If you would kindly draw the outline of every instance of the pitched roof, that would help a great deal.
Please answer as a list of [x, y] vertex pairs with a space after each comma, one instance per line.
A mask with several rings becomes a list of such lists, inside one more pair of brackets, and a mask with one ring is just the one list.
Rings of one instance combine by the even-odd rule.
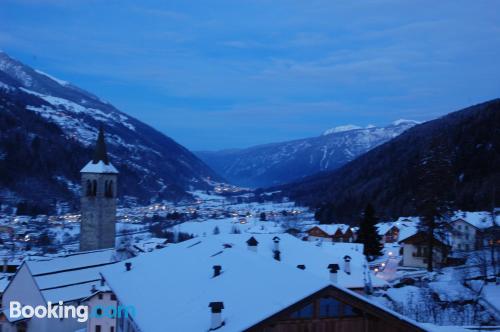
[[100, 127], [98, 136], [94, 152], [93, 159], [79, 172], [84, 173], [118, 173], [117, 169], [109, 162], [105, 140], [103, 127]]
[[32, 261], [24, 261], [28, 267], [45, 300], [53, 302], [77, 300], [88, 296], [93, 285], [98, 285], [101, 277], [99, 272], [104, 266], [115, 263], [113, 249], [102, 250], [83, 252], [59, 257], [51, 259]]
[[104, 135], [104, 130], [102, 126], [101, 126], [99, 130], [98, 137], [96, 142], [95, 151], [94, 149], [93, 163], [96, 164], [100, 161], [103, 161], [108, 166], [109, 162], [107, 154], [107, 150]]
[[[102, 273], [111, 289], [123, 305], [134, 305], [137, 315], [133, 318], [143, 332], [164, 330], [160, 322], [168, 322], [169, 329], [173, 331], [201, 331], [208, 330], [210, 323], [210, 310], [207, 306], [212, 302], [223, 302], [225, 307], [223, 314], [226, 323], [219, 331], [241, 331], [255, 324], [276, 312], [329, 285], [328, 280], [304, 274], [308, 272], [278, 262], [270, 258], [266, 260], [248, 249], [235, 247], [225, 248], [220, 241], [215, 241], [208, 238], [197, 238], [133, 258], [131, 271], [127, 271], [122, 263], [105, 268]], [[219, 276], [213, 277], [213, 265], [220, 265], [223, 269]]]
[[[249, 237], [237, 234], [226, 237], [212, 236], [193, 239], [130, 259], [132, 266], [128, 272], [122, 263], [112, 265], [103, 269], [102, 273], [111, 290], [115, 293], [121, 303], [126, 306], [134, 306], [136, 314], [133, 319], [143, 332], [161, 331], [164, 327], [161, 323], [168, 322], [169, 329], [176, 331], [201, 331], [208, 330], [210, 326], [210, 303], [221, 302], [224, 306], [222, 317], [225, 322], [220, 331], [241, 331], [249, 328], [318, 291], [331, 287], [365, 302], [364, 298], [342, 287], [332, 286], [328, 279], [315, 275], [308, 267], [304, 270], [275, 260], [269, 255], [259, 255], [260, 249], [272, 245], [272, 237], [265, 239], [258, 237], [260, 241], [259, 251], [255, 252], [247, 249], [245, 241]], [[222, 269], [220, 276], [213, 277], [213, 265], [220, 265]], [[242, 238], [231, 242], [233, 246], [223, 246], [229, 237]], [[328, 275], [327, 265], [323, 266], [324, 276]], [[282, 236], [280, 245], [286, 242], [287, 236]]]

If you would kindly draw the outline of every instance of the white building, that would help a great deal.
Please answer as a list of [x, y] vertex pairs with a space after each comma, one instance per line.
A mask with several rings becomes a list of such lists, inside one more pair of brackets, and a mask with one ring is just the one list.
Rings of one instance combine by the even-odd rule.
[[28, 260], [23, 263], [5, 290], [2, 298], [3, 318], [1, 322], [2, 332], [19, 332], [23, 331], [34, 332], [73, 331], [86, 327], [85, 323], [77, 322], [77, 316], [73, 319], [35, 318], [28, 319], [21, 317], [16, 319], [10, 316], [9, 306], [11, 301], [18, 301], [24, 306], [46, 305], [50, 302], [57, 303], [61, 301], [66, 305], [79, 305], [81, 300], [89, 297], [100, 284], [101, 280], [100, 270], [105, 266], [114, 263], [114, 250], [109, 249], [67, 255], [51, 259], [49, 258], [38, 260]]

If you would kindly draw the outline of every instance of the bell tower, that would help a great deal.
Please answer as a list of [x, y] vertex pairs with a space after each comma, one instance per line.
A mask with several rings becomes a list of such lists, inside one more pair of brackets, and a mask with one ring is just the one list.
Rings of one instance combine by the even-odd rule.
[[103, 127], [99, 131], [94, 154], [93, 159], [80, 171], [82, 184], [81, 211], [80, 251], [85, 251], [115, 247], [116, 202], [117, 180], [118, 172], [108, 159]]

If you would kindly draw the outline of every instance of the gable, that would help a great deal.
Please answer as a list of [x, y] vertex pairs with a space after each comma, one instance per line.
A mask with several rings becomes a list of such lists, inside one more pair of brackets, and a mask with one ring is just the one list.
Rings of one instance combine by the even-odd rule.
[[325, 237], [329, 237], [329, 234], [328, 234], [324, 231], [318, 227], [316, 226], [314, 227], [308, 231], [308, 233], [310, 236]]
[[369, 302], [355, 293], [330, 285], [273, 315], [253, 326], [245, 330], [249, 332], [266, 331], [280, 332], [285, 331], [302, 331], [302, 329], [315, 330], [360, 330], [367, 325], [387, 332], [398, 331], [426, 331], [410, 320], [396, 313], [383, 308]]

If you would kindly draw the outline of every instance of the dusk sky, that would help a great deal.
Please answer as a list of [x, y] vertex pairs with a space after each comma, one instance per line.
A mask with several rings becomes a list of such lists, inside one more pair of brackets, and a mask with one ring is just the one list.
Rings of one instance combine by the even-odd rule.
[[425, 121], [473, 104], [500, 97], [500, 1], [448, 1], [356, 0], [304, 1], [116, 1], [2, 0], [0, 7], [0, 49], [29, 65], [81, 87], [112, 103], [119, 109], [153, 126], [192, 150], [233, 148], [318, 135], [328, 128], [350, 123], [365, 126], [369, 124], [384, 125], [400, 118]]

